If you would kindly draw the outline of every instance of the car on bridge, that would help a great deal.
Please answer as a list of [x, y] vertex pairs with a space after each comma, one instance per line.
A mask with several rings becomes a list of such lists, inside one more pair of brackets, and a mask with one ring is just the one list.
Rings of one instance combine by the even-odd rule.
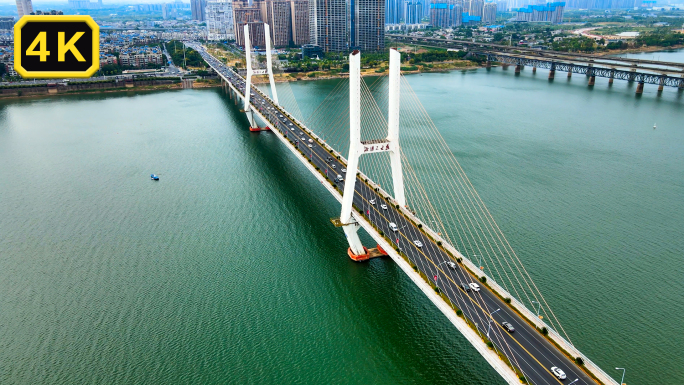
[[550, 368], [551, 372], [560, 380], [565, 380], [567, 377], [563, 370], [555, 366]]
[[417, 246], [415, 247], [421, 248], [423, 247], [423, 243], [419, 240], [414, 240], [413, 243]]
[[457, 266], [454, 262], [450, 261], [447, 261], [446, 264], [451, 270], [456, 270]]
[[376, 204], [376, 200], [374, 199], [370, 199], [369, 202], [371, 205], [375, 205]]
[[470, 288], [474, 291], [477, 292], [481, 291], [480, 290], [480, 286], [478, 284], [473, 282], [474, 283], [469, 283]]
[[501, 324], [507, 332], [512, 333], [516, 330], [515, 329], [509, 322], [502, 322]]
[[469, 292], [472, 290], [470, 286], [469, 285], [464, 283], [460, 283], [459, 286], [464, 290], [462, 291]]
[[397, 232], [398, 230], [398, 228], [396, 224], [392, 222], [389, 223], [389, 227], [393, 232]]

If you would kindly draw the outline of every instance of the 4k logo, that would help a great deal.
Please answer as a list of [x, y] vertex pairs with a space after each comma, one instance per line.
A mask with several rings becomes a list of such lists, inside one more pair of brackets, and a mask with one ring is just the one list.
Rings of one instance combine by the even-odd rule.
[[90, 16], [36, 15], [23, 16], [15, 25], [14, 60], [15, 71], [25, 78], [54, 78], [77, 77], [91, 77], [99, 68], [99, 28]]

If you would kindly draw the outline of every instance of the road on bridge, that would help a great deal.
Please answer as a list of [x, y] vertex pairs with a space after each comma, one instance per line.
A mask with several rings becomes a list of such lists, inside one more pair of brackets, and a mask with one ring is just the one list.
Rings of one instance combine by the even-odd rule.
[[[355, 187], [354, 206], [366, 212], [366, 218], [391, 239], [402, 252], [416, 265], [417, 269], [433, 280], [450, 301], [463, 311], [464, 316], [477, 326], [482, 336], [488, 333], [490, 339], [500, 351], [504, 352], [525, 376], [528, 382], [535, 385], [580, 384], [596, 384], [596, 382], [519, 315], [484, 285], [480, 284], [481, 290], [477, 292], [465, 289], [460, 285], [479, 281], [459, 263], [454, 263], [451, 269], [448, 262], [456, 262], [388, 201], [358, 176]], [[342, 170], [347, 166], [320, 144], [304, 127], [300, 127], [296, 120], [289, 117], [285, 110], [275, 104], [254, 86], [251, 91], [251, 104], [284, 136], [294, 141], [297, 148], [333, 180], [337, 175], [346, 176]], [[199, 44], [188, 43], [228, 82], [244, 96], [245, 80], [205, 51]], [[563, 370], [568, 377], [564, 380], [557, 379], [550, 370], [554, 366]], [[509, 334], [501, 323], [508, 322], [514, 326], [515, 331]], [[344, 181], [334, 182], [340, 190], [344, 190]], [[396, 232], [390, 229], [390, 223], [394, 223], [399, 228]]]

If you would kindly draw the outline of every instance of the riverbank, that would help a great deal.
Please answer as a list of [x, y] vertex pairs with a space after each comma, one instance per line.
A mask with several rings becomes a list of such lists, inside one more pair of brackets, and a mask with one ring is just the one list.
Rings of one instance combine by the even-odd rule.
[[684, 49], [684, 45], [679, 45], [675, 46], [669, 47], [649, 46], [646, 46], [638, 48], [633, 48], [617, 50], [611, 50], [595, 53], [595, 55], [600, 56], [611, 56], [625, 54], [631, 54], [646, 53], [666, 51], [673, 51], [677, 50]]
[[[143, 91], [170, 90], [188, 88], [187, 84], [184, 86], [180, 79], [175, 78], [173, 79], [157, 79], [110, 81], [86, 82], [77, 82], [66, 84], [25, 84], [19, 83], [15, 85], [0, 87], [0, 99], [30, 98], [40, 96], [48, 96], [70, 94], [80, 94], [107, 93], [127, 91]], [[191, 88], [203, 88], [220, 87], [220, 81], [212, 79], [210, 80], [199, 80], [191, 83]]]
[[[457, 61], [455, 62], [447, 62], [425, 63], [410, 66], [407, 68], [416, 68], [407, 70], [406, 67], [402, 67], [402, 74], [437, 73], [443, 73], [455, 70], [473, 70], [485, 67], [478, 65], [473, 65], [473, 62], [467, 61]], [[297, 81], [324, 80], [344, 78], [348, 78], [348, 72], [332, 73], [328, 71], [314, 71], [310, 72], [286, 73], [273, 75], [275, 83]], [[387, 66], [378, 68], [370, 68], [362, 69], [361, 76], [366, 77], [383, 76], [389, 73]], [[253, 84], [264, 84], [269, 82], [268, 77], [264, 75], [253, 77]]]

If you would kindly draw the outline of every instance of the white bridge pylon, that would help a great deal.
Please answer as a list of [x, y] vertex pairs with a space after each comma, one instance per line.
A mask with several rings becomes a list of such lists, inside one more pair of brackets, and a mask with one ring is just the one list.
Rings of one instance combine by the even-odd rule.
[[263, 69], [253, 70], [251, 56], [252, 58], [252, 53], [251, 42], [249, 34], [249, 28], [248, 24], [244, 24], [244, 31], [245, 50], [246, 60], [246, 82], [244, 104], [244, 109], [250, 124], [250, 129], [258, 129], [253, 113], [250, 106], [251, 84], [251, 79], [254, 74], [259, 75], [268, 74], [271, 90], [272, 100], [279, 105], [272, 67], [272, 53], [270, 35], [270, 28], [268, 24], [264, 24], [264, 31], [266, 47], [267, 67], [265, 71]]
[[389, 152], [390, 158], [395, 200], [401, 206], [406, 206], [399, 139], [400, 72], [400, 53], [394, 49], [390, 49], [389, 76], [388, 133], [387, 138], [361, 142], [361, 111], [360, 104], [361, 94], [360, 53], [357, 49], [350, 54], [349, 90], [350, 100], [350, 143], [347, 167], [346, 182], [344, 188], [340, 221], [350, 246], [350, 257], [359, 261], [351, 255], [360, 256], [368, 254], [358, 236], [357, 231], [360, 226], [353, 218], [353, 200], [358, 170], [359, 159], [360, 155], [382, 152]]

